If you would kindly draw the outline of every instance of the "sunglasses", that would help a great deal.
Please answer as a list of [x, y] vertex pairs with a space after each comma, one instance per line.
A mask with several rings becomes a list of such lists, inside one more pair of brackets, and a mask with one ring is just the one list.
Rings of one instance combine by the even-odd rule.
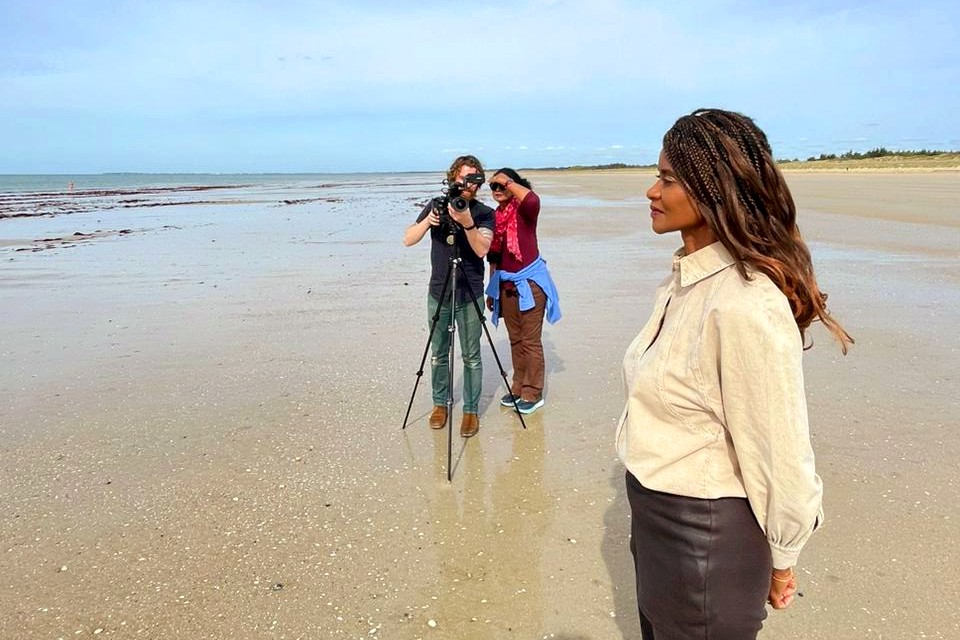
[[490, 188], [492, 192], [506, 191], [507, 187], [501, 183], [497, 182], [490, 182]]

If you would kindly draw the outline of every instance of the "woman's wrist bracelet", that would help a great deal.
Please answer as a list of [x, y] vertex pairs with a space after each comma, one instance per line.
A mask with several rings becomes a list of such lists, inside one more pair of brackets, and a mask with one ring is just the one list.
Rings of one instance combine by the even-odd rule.
[[478, 228], [475, 222], [470, 226], [468, 227], [463, 227], [464, 231], [467, 231]]
[[771, 574], [773, 579], [774, 580], [780, 582], [788, 582], [793, 579], [794, 579], [795, 575], [792, 571], [787, 577], [779, 577], [775, 574]]

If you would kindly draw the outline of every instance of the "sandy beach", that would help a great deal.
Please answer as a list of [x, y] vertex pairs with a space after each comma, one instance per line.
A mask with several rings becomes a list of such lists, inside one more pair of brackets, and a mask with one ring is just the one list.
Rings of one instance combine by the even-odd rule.
[[[613, 448], [613, 432], [622, 407], [620, 358], [649, 313], [655, 285], [666, 275], [679, 238], [652, 235], [645, 195], [652, 171], [529, 172], [543, 200], [540, 244], [561, 293], [564, 319], [544, 330], [548, 375], [545, 408], [521, 422], [496, 402], [505, 389], [486, 340], [480, 434], [466, 441], [454, 435], [452, 482], [447, 481], [447, 434], [429, 429], [429, 374], [420, 382], [408, 427], [401, 427], [427, 337], [428, 246], [402, 247], [402, 231], [438, 188], [439, 175], [410, 174], [352, 179], [347, 184], [243, 185], [196, 192], [105, 195], [74, 213], [0, 218], [0, 638], [311, 638], [600, 640], [638, 637], [623, 469]], [[800, 557], [801, 596], [787, 612], [770, 612], [761, 639], [858, 640], [960, 637], [955, 574], [960, 561], [960, 409], [957, 374], [960, 357], [960, 172], [788, 172], [787, 176], [830, 308], [858, 341], [846, 358], [819, 326], [805, 360], [811, 429], [825, 491], [826, 522]], [[509, 373], [507, 331], [491, 327], [492, 343]], [[122, 199], [152, 199], [163, 206], [112, 206]]]

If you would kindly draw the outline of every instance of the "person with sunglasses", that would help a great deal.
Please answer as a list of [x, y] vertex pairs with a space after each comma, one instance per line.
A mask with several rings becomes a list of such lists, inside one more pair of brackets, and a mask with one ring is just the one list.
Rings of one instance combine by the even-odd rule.
[[[455, 158], [446, 175], [448, 183], [462, 185], [461, 197], [468, 202], [468, 207], [460, 212], [450, 204], [447, 212], [458, 229], [452, 235], [443, 226], [433, 201], [427, 203], [414, 223], [405, 230], [404, 246], [416, 245], [429, 231], [431, 238], [431, 273], [428, 297], [428, 316], [430, 323], [439, 308], [440, 314], [431, 339], [432, 394], [434, 407], [429, 419], [430, 428], [442, 429], [447, 422], [448, 372], [450, 333], [447, 329], [452, 311], [455, 318], [463, 364], [463, 410], [460, 431], [462, 437], [471, 437], [479, 431], [479, 402], [483, 374], [480, 344], [482, 329], [480, 315], [473, 303], [483, 295], [484, 266], [483, 259], [489, 249], [494, 226], [493, 209], [476, 199], [477, 192], [484, 179], [484, 169], [476, 156], [466, 155]], [[459, 247], [460, 267], [457, 273], [455, 309], [451, 311], [449, 298], [442, 300], [445, 281], [454, 252], [454, 246]]]
[[540, 200], [528, 181], [511, 168], [501, 168], [490, 179], [491, 194], [498, 205], [495, 214], [495, 227], [488, 258], [490, 265], [490, 279], [487, 289], [487, 307], [491, 310], [493, 323], [497, 325], [501, 315], [506, 324], [511, 347], [513, 370], [511, 393], [501, 397], [501, 405], [515, 408], [521, 413], [529, 415], [544, 405], [543, 395], [545, 368], [542, 340], [542, 331], [544, 316], [551, 324], [560, 319], [559, 295], [538, 247], [537, 227], [540, 210]]

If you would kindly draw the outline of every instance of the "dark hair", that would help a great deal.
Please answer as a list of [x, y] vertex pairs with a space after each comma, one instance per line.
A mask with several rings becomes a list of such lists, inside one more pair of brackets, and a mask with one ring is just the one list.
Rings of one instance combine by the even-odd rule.
[[826, 306], [827, 295], [818, 288], [809, 251], [796, 224], [796, 207], [788, 187], [772, 156], [772, 152], [766, 136], [749, 117], [739, 113], [715, 109], [698, 109], [691, 114], [681, 117], [663, 137], [663, 150], [675, 173], [696, 203], [707, 224], [734, 258], [741, 276], [749, 279], [747, 265], [766, 274], [786, 296], [802, 336], [813, 321], [819, 319], [838, 341], [844, 354], [854, 339], [830, 316]]
[[530, 182], [519, 175], [514, 169], [505, 167], [497, 170], [493, 175], [502, 174], [500, 173], [507, 175], [510, 179], [528, 189], [532, 190], [532, 186]]
[[456, 158], [451, 164], [447, 174], [447, 179], [452, 183], [457, 179], [459, 171], [465, 164], [476, 168], [479, 173], [485, 177], [483, 167], [479, 159], [472, 155], [463, 155]]

